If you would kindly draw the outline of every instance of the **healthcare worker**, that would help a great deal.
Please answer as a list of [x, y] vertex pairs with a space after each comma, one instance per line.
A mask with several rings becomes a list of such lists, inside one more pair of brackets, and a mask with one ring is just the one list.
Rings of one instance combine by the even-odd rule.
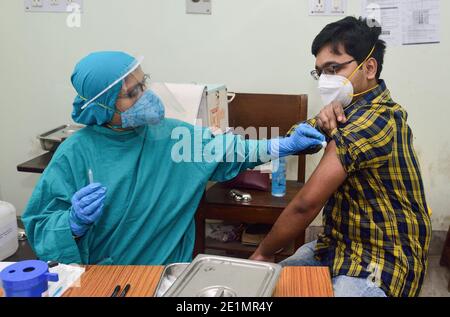
[[[181, 121], [164, 118], [165, 110], [161, 101], [146, 85], [147, 78], [140, 65], [141, 61], [121, 52], [95, 52], [82, 59], [76, 66], [71, 79], [77, 95], [73, 104], [73, 120], [87, 126], [60, 145], [38, 183], [22, 217], [31, 246], [40, 259], [58, 261], [62, 263], [133, 265], [156, 265], [191, 261], [195, 238], [195, 225], [194, 216], [208, 180], [221, 182], [233, 179], [240, 172], [264, 163], [263, 154], [268, 158], [295, 154], [321, 145], [325, 138], [316, 130], [305, 125], [299, 127], [291, 137], [267, 141], [245, 140], [239, 136], [229, 134], [214, 136], [209, 129], [193, 126]], [[188, 150], [179, 151], [180, 136], [186, 137], [186, 133], [173, 133], [177, 130], [188, 131]], [[214, 148], [207, 159], [198, 148]], [[193, 145], [197, 141], [200, 134], [200, 146]], [[235, 160], [229, 160], [230, 152]]]

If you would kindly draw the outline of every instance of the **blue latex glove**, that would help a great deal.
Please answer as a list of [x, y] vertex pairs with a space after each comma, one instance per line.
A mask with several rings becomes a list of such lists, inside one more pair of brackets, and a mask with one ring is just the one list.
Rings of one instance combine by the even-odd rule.
[[72, 198], [72, 208], [71, 206], [69, 221], [72, 232], [76, 237], [80, 237], [84, 236], [91, 226], [93, 224], [101, 217], [103, 211], [104, 203], [106, 196], [106, 188], [98, 183], [94, 183], [87, 186], [78, 191]]
[[278, 139], [269, 140], [269, 147], [271, 156], [276, 158], [281, 157], [298, 154], [302, 152], [316, 148], [320, 149], [326, 146], [326, 141], [325, 136], [321, 134], [318, 130], [307, 124], [300, 124], [296, 129], [293, 134], [289, 137]]

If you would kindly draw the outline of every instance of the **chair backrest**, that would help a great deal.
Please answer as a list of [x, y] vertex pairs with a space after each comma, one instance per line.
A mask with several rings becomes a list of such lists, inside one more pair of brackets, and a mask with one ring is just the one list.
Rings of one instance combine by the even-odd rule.
[[[279, 128], [280, 136], [284, 136], [296, 123], [307, 120], [308, 99], [308, 95], [285, 95], [263, 94], [258, 94], [236, 93], [236, 97], [229, 105], [229, 123], [230, 127], [240, 127], [244, 129], [254, 127], [259, 131], [260, 128], [267, 128], [267, 135], [258, 135], [258, 139], [266, 138], [271, 138], [271, 128]], [[300, 155], [298, 165], [298, 174], [297, 181], [305, 183], [305, 169], [306, 161], [304, 155]]]

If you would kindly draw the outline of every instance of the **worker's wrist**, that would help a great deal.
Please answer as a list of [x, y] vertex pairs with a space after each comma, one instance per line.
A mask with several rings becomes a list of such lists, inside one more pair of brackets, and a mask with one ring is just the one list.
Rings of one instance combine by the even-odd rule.
[[286, 142], [284, 138], [278, 138], [274, 139], [268, 140], [268, 147], [267, 151], [273, 161], [289, 155], [291, 153], [287, 153], [287, 149], [286, 146], [282, 145], [283, 142]]
[[78, 225], [78, 224], [72, 222], [70, 227], [72, 235], [75, 240], [80, 239], [87, 233], [88, 229], [87, 227]]

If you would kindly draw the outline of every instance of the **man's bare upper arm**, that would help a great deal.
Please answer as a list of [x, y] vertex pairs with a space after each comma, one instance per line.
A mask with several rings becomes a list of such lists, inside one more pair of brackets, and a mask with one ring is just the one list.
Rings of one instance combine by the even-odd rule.
[[312, 175], [301, 190], [293, 200], [297, 210], [304, 212], [310, 212], [313, 208], [314, 210], [321, 209], [327, 201], [345, 180], [347, 175], [341, 162], [338, 157], [336, 149], [336, 145], [335, 141], [329, 142], [329, 144], [322, 159]]

